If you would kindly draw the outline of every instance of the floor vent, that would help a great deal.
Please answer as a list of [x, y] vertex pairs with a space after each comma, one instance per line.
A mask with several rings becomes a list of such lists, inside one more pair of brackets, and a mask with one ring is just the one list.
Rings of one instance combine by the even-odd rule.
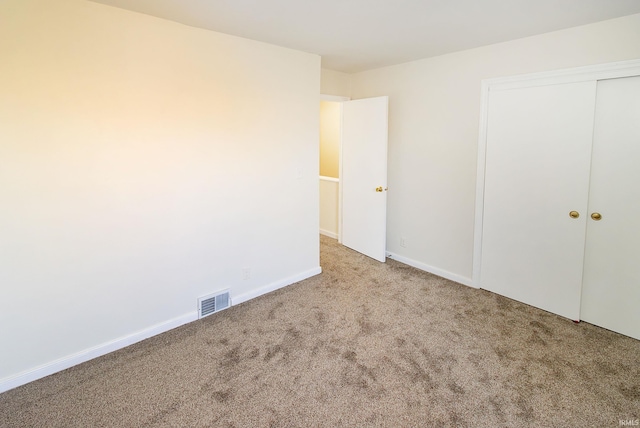
[[202, 318], [209, 315], [227, 308], [231, 306], [231, 302], [229, 292], [228, 290], [222, 292], [214, 294], [201, 297], [198, 300], [198, 318]]

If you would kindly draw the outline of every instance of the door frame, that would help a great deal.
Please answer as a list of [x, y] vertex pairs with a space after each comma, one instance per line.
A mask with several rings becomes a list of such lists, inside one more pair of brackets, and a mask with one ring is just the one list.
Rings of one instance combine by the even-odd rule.
[[[343, 174], [342, 169], [342, 128], [343, 124], [342, 105], [340, 105], [340, 125], [339, 123], [340, 131], [339, 135], [338, 166], [339, 175], [338, 180], [338, 233], [337, 231], [338, 239], [338, 243], [342, 243], [342, 178]], [[320, 94], [320, 101], [325, 101], [341, 103], [352, 100], [350, 97], [330, 95]]]
[[481, 103], [477, 166], [476, 193], [473, 262], [472, 284], [473, 288], [481, 288], [481, 268], [485, 177], [485, 171], [489, 98], [490, 92], [510, 89], [599, 80], [637, 76], [640, 75], [640, 60], [625, 61], [594, 65], [507, 77], [481, 80]]

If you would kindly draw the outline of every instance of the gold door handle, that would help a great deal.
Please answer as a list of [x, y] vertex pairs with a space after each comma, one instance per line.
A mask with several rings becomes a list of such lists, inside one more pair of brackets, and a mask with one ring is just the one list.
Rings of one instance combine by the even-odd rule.
[[602, 219], [601, 213], [595, 212], [591, 214], [591, 218], [596, 221], [598, 221]]
[[569, 214], [570, 217], [575, 219], [579, 217], [579, 212], [575, 211], [571, 211]]
[[[376, 188], [375, 191], [378, 192], [383, 192], [383, 188], [384, 187], [380, 186]], [[386, 190], [385, 188], [384, 190]]]

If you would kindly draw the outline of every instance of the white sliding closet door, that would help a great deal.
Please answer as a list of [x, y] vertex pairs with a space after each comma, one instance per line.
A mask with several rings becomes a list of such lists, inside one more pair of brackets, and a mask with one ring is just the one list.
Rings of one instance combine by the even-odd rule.
[[[489, 95], [480, 280], [482, 288], [575, 320], [579, 319], [589, 180], [589, 176], [596, 89], [596, 81], [490, 91]], [[579, 218], [570, 218], [570, 211], [578, 211]]]
[[[635, 338], [640, 340], [640, 110], [640, 76], [615, 79], [603, 80], [598, 82], [589, 204], [587, 235], [581, 313], [581, 318], [586, 321]], [[589, 217], [594, 213], [600, 213], [601, 219], [597, 221]]]

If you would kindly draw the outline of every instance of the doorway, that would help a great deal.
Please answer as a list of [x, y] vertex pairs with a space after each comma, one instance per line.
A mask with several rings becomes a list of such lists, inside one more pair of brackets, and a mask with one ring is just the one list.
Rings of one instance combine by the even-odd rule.
[[320, 206], [320, 234], [336, 239], [340, 242], [341, 222], [340, 174], [341, 168], [341, 145], [342, 123], [342, 102], [349, 101], [348, 97], [321, 95], [320, 102], [320, 174], [319, 178]]
[[388, 97], [383, 96], [352, 101], [331, 99], [321, 99], [320, 153], [320, 232], [328, 236], [336, 237], [340, 243], [381, 262], [386, 261], [386, 211], [387, 189]]

